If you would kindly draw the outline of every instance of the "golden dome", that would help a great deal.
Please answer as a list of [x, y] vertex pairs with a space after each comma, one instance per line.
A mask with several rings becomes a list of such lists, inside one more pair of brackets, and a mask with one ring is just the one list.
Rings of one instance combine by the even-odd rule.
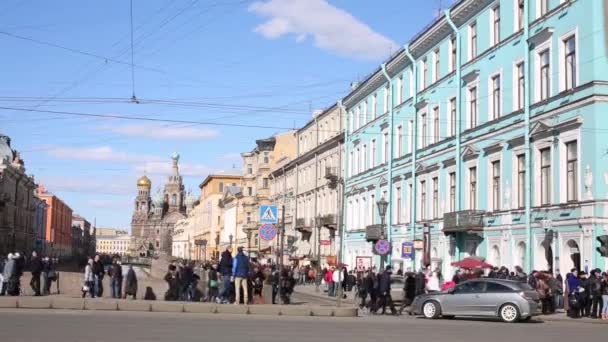
[[149, 188], [151, 187], [151, 183], [150, 179], [146, 176], [145, 175], [138, 179], [137, 184], [138, 187], [145, 187]]

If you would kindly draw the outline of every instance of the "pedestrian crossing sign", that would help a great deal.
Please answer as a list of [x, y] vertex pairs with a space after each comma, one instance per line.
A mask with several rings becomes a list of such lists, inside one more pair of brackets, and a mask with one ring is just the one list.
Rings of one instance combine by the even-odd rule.
[[260, 207], [260, 223], [277, 223], [278, 211], [277, 206], [273, 205], [263, 205], [261, 206]]

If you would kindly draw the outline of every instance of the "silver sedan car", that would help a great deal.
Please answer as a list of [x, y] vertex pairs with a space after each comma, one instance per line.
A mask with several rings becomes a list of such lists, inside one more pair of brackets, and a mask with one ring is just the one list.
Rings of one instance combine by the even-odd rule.
[[447, 291], [424, 294], [416, 297], [411, 308], [412, 314], [421, 315], [432, 320], [439, 317], [450, 318], [456, 316], [491, 317], [497, 317], [506, 322], [512, 323], [522, 320], [528, 320], [533, 316], [540, 314], [541, 306], [538, 293], [527, 284], [515, 281], [485, 278], [481, 278], [464, 282]]

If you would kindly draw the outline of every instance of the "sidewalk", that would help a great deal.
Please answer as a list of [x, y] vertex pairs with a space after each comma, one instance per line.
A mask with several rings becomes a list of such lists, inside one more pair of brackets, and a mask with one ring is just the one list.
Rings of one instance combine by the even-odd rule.
[[[325, 290], [326, 289], [325, 285], [320, 285], [317, 293], [316, 285], [297, 285], [294, 290], [295, 293], [301, 293], [306, 295], [313, 296], [317, 297], [321, 299], [337, 301], [338, 297], [330, 297]], [[354, 300], [355, 292], [351, 291], [352, 292], [346, 292], [347, 298], [342, 300], [342, 304], [353, 304]]]

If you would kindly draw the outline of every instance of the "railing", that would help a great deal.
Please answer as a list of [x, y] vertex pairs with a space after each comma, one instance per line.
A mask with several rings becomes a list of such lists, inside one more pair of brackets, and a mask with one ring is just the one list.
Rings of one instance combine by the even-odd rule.
[[381, 239], [383, 235], [384, 228], [383, 225], [379, 224], [374, 224], [376, 225], [371, 225], [367, 226], [365, 230], [366, 236], [366, 240], [369, 241], [377, 241]]
[[333, 214], [328, 214], [321, 217], [321, 225], [324, 226], [335, 226], [336, 224], [336, 216]]
[[483, 230], [483, 217], [486, 211], [478, 210], [466, 210], [464, 211], [445, 213], [443, 218], [444, 224], [444, 232], [454, 232], [477, 231]]

